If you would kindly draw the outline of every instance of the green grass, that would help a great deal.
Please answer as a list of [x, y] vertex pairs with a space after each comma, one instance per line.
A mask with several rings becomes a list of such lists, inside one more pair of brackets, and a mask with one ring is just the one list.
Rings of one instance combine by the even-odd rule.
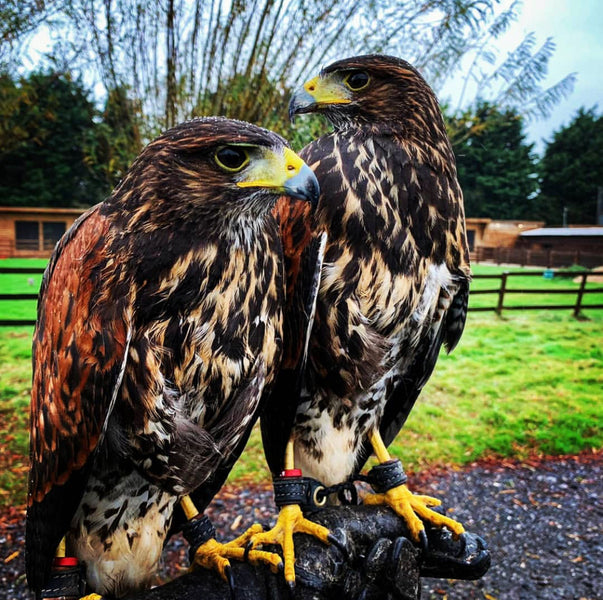
[[29, 403], [31, 372], [31, 346], [32, 328], [0, 328], [0, 369], [2, 374], [0, 378], [0, 506], [11, 503], [23, 504], [25, 500], [27, 471], [28, 439], [27, 427], [29, 412]]
[[[420, 470], [435, 464], [461, 465], [483, 457], [524, 457], [533, 453], [568, 454], [602, 446], [603, 438], [600, 425], [603, 420], [601, 393], [603, 386], [603, 311], [584, 311], [589, 320], [575, 320], [568, 311], [508, 311], [501, 319], [493, 313], [470, 313], [465, 333], [457, 349], [451, 356], [442, 355], [435, 372], [425, 389], [401, 434], [391, 447], [392, 452], [402, 459], [407, 469]], [[31, 328], [0, 328], [0, 504], [24, 502], [26, 474], [28, 401], [31, 375], [30, 362]], [[231, 474], [230, 481], [268, 480], [259, 435], [256, 429], [244, 454]], [[566, 279], [557, 281], [530, 278], [530, 286], [577, 285]], [[496, 272], [497, 268], [478, 265], [475, 272]], [[23, 282], [11, 285], [16, 293]], [[5, 314], [0, 302], [0, 319]], [[485, 280], [475, 284], [493, 284]]]
[[501, 319], [491, 314], [470, 313], [465, 334], [455, 352], [448, 356], [443, 355], [408, 422], [392, 449], [408, 466], [417, 469], [439, 461], [461, 464], [488, 456], [524, 457], [530, 453], [561, 454], [574, 453], [590, 448], [600, 448], [603, 441], [600, 425], [603, 415], [600, 399], [603, 386], [603, 350], [600, 343], [603, 330], [603, 311], [593, 312], [592, 319], [583, 321], [557, 312], [514, 312], [510, 317]]

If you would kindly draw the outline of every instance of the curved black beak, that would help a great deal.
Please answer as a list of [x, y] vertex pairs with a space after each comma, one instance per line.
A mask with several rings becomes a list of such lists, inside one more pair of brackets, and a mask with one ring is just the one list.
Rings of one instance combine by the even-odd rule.
[[286, 195], [291, 197], [305, 200], [311, 203], [313, 208], [317, 206], [320, 195], [320, 187], [317, 179], [313, 172], [308, 166], [304, 164], [296, 175], [285, 182], [284, 191]]
[[316, 105], [315, 99], [303, 88], [300, 88], [295, 91], [290, 101], [288, 112], [290, 121], [293, 123], [297, 114], [301, 114], [309, 112], [312, 112]]

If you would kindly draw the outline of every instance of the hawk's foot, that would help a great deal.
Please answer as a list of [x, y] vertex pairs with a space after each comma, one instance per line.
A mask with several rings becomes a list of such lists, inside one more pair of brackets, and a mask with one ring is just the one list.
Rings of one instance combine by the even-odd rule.
[[217, 571], [223, 579], [232, 585], [230, 573], [230, 558], [242, 561], [246, 559], [253, 565], [266, 564], [276, 573], [283, 563], [278, 554], [262, 551], [255, 551], [247, 552], [246, 548], [252, 538], [263, 531], [261, 525], [256, 524], [251, 526], [247, 531], [237, 538], [227, 543], [221, 543], [212, 538], [208, 540], [198, 547], [194, 554], [193, 565], [208, 569]]
[[325, 543], [329, 544], [336, 541], [328, 529], [305, 518], [298, 504], [284, 505], [280, 510], [276, 525], [271, 530], [253, 535], [248, 546], [250, 557], [257, 545], [277, 545], [282, 548], [284, 564], [284, 576], [290, 586], [295, 585], [295, 558], [293, 538], [293, 533], [303, 533], [311, 535]]
[[425, 545], [427, 540], [423, 520], [437, 527], [446, 527], [452, 531], [455, 536], [461, 535], [465, 530], [462, 524], [431, 509], [431, 507], [438, 506], [442, 503], [439, 499], [424, 495], [415, 495], [403, 484], [392, 488], [382, 493], [370, 494], [364, 498], [364, 503], [368, 505], [388, 505], [400, 516], [405, 520], [410, 531], [412, 539]]

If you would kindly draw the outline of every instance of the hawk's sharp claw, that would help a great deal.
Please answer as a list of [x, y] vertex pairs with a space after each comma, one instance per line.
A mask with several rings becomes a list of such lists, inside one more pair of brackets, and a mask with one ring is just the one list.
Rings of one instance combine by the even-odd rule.
[[245, 562], [249, 562], [249, 555], [252, 550], [253, 550], [254, 546], [253, 540], [250, 540], [246, 545], [243, 557]]
[[466, 549], [467, 543], [467, 537], [465, 532], [464, 532], [458, 536], [459, 541], [461, 546], [460, 552], [458, 553], [464, 553]]
[[349, 561], [349, 554], [344, 544], [339, 540], [330, 532], [327, 537], [328, 542], [336, 547], [342, 554], [345, 559]]
[[406, 542], [406, 538], [398, 537], [395, 541], [393, 547], [391, 551], [392, 562], [395, 564], [398, 560], [404, 546]]
[[233, 573], [231, 565], [227, 565], [224, 569], [224, 575], [229, 586], [230, 596], [231, 600], [236, 600], [236, 591]]
[[409, 529], [409, 538], [419, 543], [423, 550], [427, 549], [427, 539], [423, 522], [435, 527], [447, 527], [455, 537], [463, 533], [464, 529], [460, 523], [444, 515], [438, 510], [433, 510], [429, 507], [441, 503], [438, 499], [423, 495], [416, 495], [410, 492], [405, 484], [391, 488], [382, 494], [370, 494], [365, 497], [365, 504], [374, 505], [383, 504], [388, 506], [404, 519]]
[[428, 539], [425, 530], [421, 530], [419, 533], [419, 544], [421, 548], [421, 549], [425, 554], [428, 550], [429, 545], [428, 543]]

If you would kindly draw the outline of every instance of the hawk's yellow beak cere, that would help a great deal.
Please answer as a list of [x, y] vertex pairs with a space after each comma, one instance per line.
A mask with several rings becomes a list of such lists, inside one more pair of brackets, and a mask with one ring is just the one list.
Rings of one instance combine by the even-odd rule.
[[311, 170], [298, 155], [288, 148], [284, 148], [282, 153], [266, 148], [261, 150], [261, 156], [252, 163], [243, 173], [242, 177], [236, 185], [242, 188], [265, 188], [280, 192], [288, 196], [308, 200], [314, 205], [318, 202], [319, 192], [319, 183]]
[[300, 89], [298, 89], [294, 94], [290, 102], [289, 109], [289, 115], [291, 119], [297, 114], [308, 112], [312, 112], [324, 106], [347, 104], [351, 103], [351, 95], [350, 91], [344, 84], [343, 80], [329, 76], [317, 76], [307, 81]]

